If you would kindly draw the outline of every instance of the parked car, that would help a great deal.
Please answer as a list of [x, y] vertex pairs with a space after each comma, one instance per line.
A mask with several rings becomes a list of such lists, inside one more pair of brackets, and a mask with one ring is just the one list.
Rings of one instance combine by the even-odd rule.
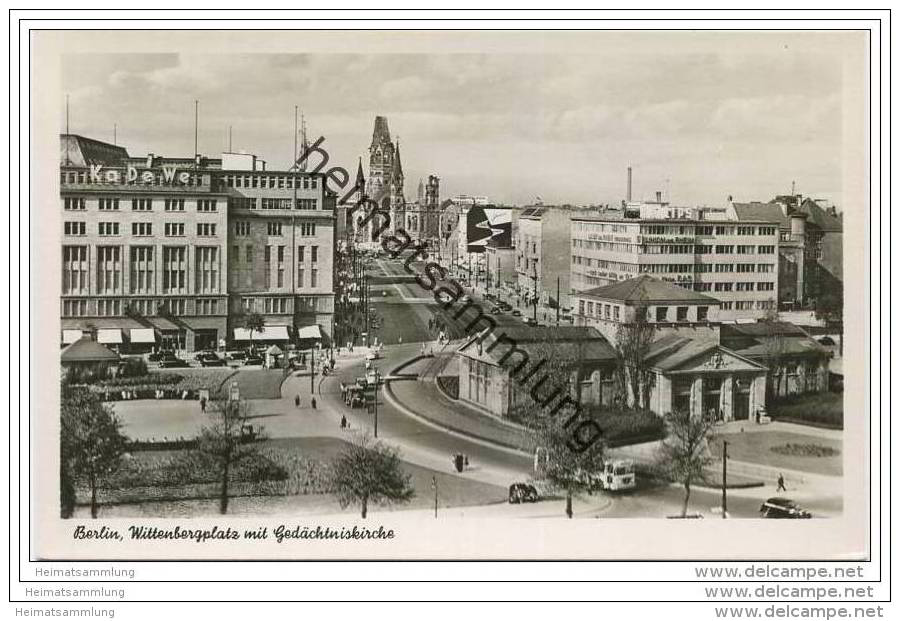
[[523, 321], [526, 325], [534, 327], [539, 325], [537, 321], [532, 317], [523, 317]]
[[148, 355], [148, 360], [152, 362], [158, 362], [163, 359], [167, 357], [174, 357], [175, 355], [174, 351], [170, 350], [159, 350]]
[[226, 366], [226, 361], [224, 360], [214, 353], [209, 353], [201, 355], [198, 359], [202, 367], [219, 367]]
[[247, 356], [246, 352], [242, 351], [234, 351], [226, 353], [226, 360], [238, 362], [245, 360]]
[[519, 504], [525, 502], [536, 502], [540, 499], [537, 490], [533, 485], [525, 483], [513, 483], [509, 488], [508, 502], [511, 504]]
[[491, 309], [490, 314], [495, 315], [501, 314], [503, 312], [501, 308], [498, 306], [496, 306]]
[[194, 353], [193, 358], [198, 361], [207, 356], [211, 355], [216, 356], [215, 352], [211, 350], [200, 350]]
[[190, 366], [188, 362], [173, 355], [166, 357], [160, 360], [159, 361], [159, 368], [186, 368]]
[[516, 317], [520, 317], [522, 316], [522, 312], [518, 309], [514, 309], [513, 311], [512, 309], [512, 315]]
[[498, 301], [498, 306], [504, 311], [508, 311], [512, 310], [512, 306], [507, 302], [503, 301]]
[[243, 364], [245, 366], [261, 366], [265, 363], [262, 357], [255, 355], [249, 355], [244, 359]]
[[793, 501], [789, 499], [781, 497], [771, 497], [760, 506], [760, 511], [763, 518], [788, 519], [808, 519], [812, 517], [811, 513], [801, 508]]

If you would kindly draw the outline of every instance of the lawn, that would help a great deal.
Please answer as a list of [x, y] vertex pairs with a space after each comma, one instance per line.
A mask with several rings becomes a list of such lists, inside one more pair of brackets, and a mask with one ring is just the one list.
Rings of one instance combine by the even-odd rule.
[[228, 385], [233, 381], [237, 382], [241, 399], [281, 399], [281, 385], [284, 379], [283, 371], [279, 369], [240, 369], [234, 376], [229, 378]]
[[[722, 441], [727, 439], [729, 457], [735, 460], [755, 463], [831, 476], [840, 476], [842, 472], [842, 441], [779, 431], [753, 431], [755, 432], [716, 434], [710, 444], [710, 448], [716, 457], [721, 457]], [[811, 443], [836, 450], [838, 454], [828, 457], [803, 456], [794, 454], [781, 454], [770, 449], [790, 444], [798, 444], [803, 445]]]
[[[265, 457], [261, 465], [240, 469], [233, 484], [230, 505], [234, 513], [329, 513], [341, 511], [336, 499], [326, 491], [328, 463], [346, 446], [343, 439], [312, 437], [268, 440], [259, 446]], [[137, 451], [109, 484], [113, 489], [101, 489], [101, 516], [196, 516], [216, 513], [218, 484], [212, 481], [209, 473], [189, 469], [188, 451]], [[434, 504], [433, 476], [438, 483], [438, 502], [440, 507], [475, 505], [504, 501], [507, 495], [504, 488], [433, 470], [404, 462], [403, 467], [410, 476], [416, 495], [410, 503], [392, 508], [392, 510], [433, 508]], [[83, 517], [89, 497], [88, 491], [82, 486], [78, 490], [79, 509], [76, 515]], [[346, 512], [355, 512], [356, 508], [347, 507]], [[376, 506], [372, 510], [385, 510]]]
[[843, 429], [843, 393], [824, 392], [820, 393], [799, 396], [777, 401], [768, 408], [770, 417], [777, 420], [839, 429]]

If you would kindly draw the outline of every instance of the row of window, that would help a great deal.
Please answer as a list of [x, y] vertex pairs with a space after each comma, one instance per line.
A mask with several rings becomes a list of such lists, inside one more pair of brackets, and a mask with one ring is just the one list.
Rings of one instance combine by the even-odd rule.
[[70, 300], [66, 299], [62, 300], [62, 317], [84, 317], [88, 316], [111, 317], [138, 314], [142, 316], [155, 316], [160, 314], [208, 316], [225, 314], [226, 306], [226, 301], [216, 298], [196, 298], [191, 305], [191, 300], [184, 298], [152, 299], [126, 299], [107, 298], [90, 301], [83, 299]]
[[[188, 270], [187, 247], [162, 247], [160, 254], [153, 246], [131, 246], [128, 250], [128, 292], [133, 293], [155, 293], [157, 277], [161, 275], [161, 293], [187, 293]], [[96, 264], [93, 273], [96, 279], [96, 294], [124, 293], [124, 252], [121, 246], [98, 246]], [[91, 270], [87, 246], [64, 246], [62, 260], [62, 290], [64, 294], [90, 294]], [[216, 293], [220, 291], [220, 259], [218, 247], [199, 246], [194, 248], [193, 276], [195, 293]], [[157, 257], [161, 258], [161, 263], [157, 265]]]
[[[64, 209], [70, 211], [86, 211], [86, 199], [82, 197], [64, 197], [63, 202]], [[109, 197], [100, 197], [98, 201], [98, 210], [103, 211], [120, 211], [120, 201], [129, 200]], [[131, 211], [153, 211], [153, 199], [146, 197], [130, 199]], [[217, 199], [197, 199], [196, 204], [197, 212], [217, 212]], [[168, 198], [164, 200], [164, 211], [185, 211], [185, 199]]]
[[[64, 225], [64, 235], [69, 236], [86, 236], [86, 223], [81, 221], [66, 221]], [[98, 236], [120, 236], [120, 222], [98, 222]], [[164, 233], [166, 237], [183, 237], [185, 233], [185, 222], [164, 223]], [[132, 236], [152, 236], [152, 222], [133, 222], [131, 232]], [[196, 223], [196, 236], [211, 237], [216, 236], [217, 223]]]
[[293, 181], [297, 180], [296, 189], [317, 189], [318, 185], [318, 178], [311, 176], [298, 177], [288, 176], [260, 175], [242, 175], [233, 174], [229, 175], [222, 175], [220, 178], [222, 184], [226, 187], [242, 188], [279, 189], [293, 189]]
[[698, 263], [676, 264], [665, 263], [653, 264], [633, 264], [597, 259], [575, 255], [573, 259], [573, 264], [608, 269], [625, 272], [636, 272], [652, 274], [677, 273], [730, 273], [734, 272], [743, 273], [774, 273], [775, 265], [771, 263]]

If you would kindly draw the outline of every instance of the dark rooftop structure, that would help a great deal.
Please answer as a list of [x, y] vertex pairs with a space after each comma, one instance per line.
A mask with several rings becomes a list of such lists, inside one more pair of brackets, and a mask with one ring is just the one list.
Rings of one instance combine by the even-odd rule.
[[581, 292], [577, 295], [603, 299], [620, 301], [630, 305], [652, 303], [684, 303], [689, 302], [705, 304], [719, 304], [718, 300], [710, 296], [684, 288], [668, 282], [656, 279], [647, 275], [642, 275], [637, 277]]
[[[548, 347], [563, 357], [577, 357], [584, 361], [614, 361], [617, 355], [614, 349], [598, 330], [592, 327], [578, 326], [543, 327], [519, 326], [499, 326], [485, 336], [483, 332], [471, 338], [457, 350], [494, 364], [501, 364], [501, 359], [511, 351], [513, 346], [524, 351], [533, 359]], [[497, 342], [502, 337], [503, 341]], [[479, 344], [481, 337], [483, 341]]]
[[84, 167], [95, 165], [117, 166], [122, 164], [129, 156], [127, 150], [123, 147], [73, 134], [60, 134], [60, 163], [65, 166], [73, 166]]

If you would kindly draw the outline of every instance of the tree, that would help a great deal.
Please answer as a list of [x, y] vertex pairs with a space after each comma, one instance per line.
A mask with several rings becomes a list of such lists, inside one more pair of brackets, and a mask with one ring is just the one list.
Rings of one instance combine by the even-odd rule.
[[91, 516], [96, 519], [98, 512], [98, 489], [104, 478], [117, 469], [129, 439], [121, 433], [121, 423], [108, 405], [102, 403], [97, 395], [86, 389], [72, 389], [65, 392], [61, 407], [61, 482], [61, 501], [63, 518], [71, 516], [74, 505], [74, 480], [81, 480], [87, 483], [91, 491]]
[[775, 398], [781, 395], [781, 382], [785, 375], [784, 371], [786, 348], [786, 344], [782, 332], [777, 311], [769, 310], [760, 322], [765, 328], [763, 336], [763, 360], [767, 370], [766, 386], [767, 396], [767, 403], [773, 403]]
[[[586, 448], [573, 437], [575, 426], [572, 422], [577, 413], [575, 403], [580, 403], [580, 372], [584, 357], [582, 343], [560, 343], [549, 339], [534, 346], [528, 350], [538, 360], [545, 361], [541, 368], [542, 372], [533, 378], [528, 398], [511, 413], [511, 418], [518, 420], [533, 432], [536, 446], [542, 455], [535, 474], [536, 478], [565, 493], [566, 501], [565, 511], [568, 518], [573, 518], [573, 498], [578, 494], [591, 489], [593, 480], [603, 469], [604, 442], [600, 440], [590, 443]], [[555, 409], [560, 400], [575, 393], [575, 401], [567, 401], [563, 407]], [[554, 396], [542, 398], [542, 393]], [[581, 420], [587, 419], [582, 412]]]
[[402, 468], [398, 452], [394, 449], [364, 434], [358, 434], [332, 464], [332, 484], [342, 508], [352, 505], [360, 505], [361, 517], [366, 519], [369, 503], [382, 504], [406, 503], [414, 497], [415, 493], [410, 483], [410, 476]]
[[646, 362], [646, 358], [655, 337], [656, 328], [647, 320], [647, 306], [637, 306], [633, 320], [620, 323], [616, 335], [617, 368], [616, 373], [621, 389], [625, 394], [627, 405], [629, 388], [632, 400], [631, 405], [634, 409], [649, 409], [649, 393], [655, 381], [655, 375]]
[[256, 312], [252, 312], [243, 317], [243, 325], [249, 332], [251, 349], [253, 344], [253, 336], [254, 332], [263, 333], [266, 324], [264, 316]]
[[212, 467], [220, 483], [219, 508], [221, 514], [227, 514], [229, 501], [229, 485], [237, 466], [259, 454], [258, 447], [251, 441], [262, 439], [261, 433], [247, 433], [251, 430], [247, 422], [253, 412], [250, 406], [245, 400], [236, 400], [214, 399], [207, 404], [206, 411], [211, 420], [201, 430], [197, 438], [196, 456], [199, 462], [198, 467]]
[[843, 290], [840, 281], [833, 277], [831, 286], [820, 292], [815, 301], [814, 313], [817, 318], [825, 322], [827, 326], [840, 326], [839, 341], [839, 352], [842, 356], [843, 348]]
[[707, 440], [713, 426], [713, 421], [703, 416], [692, 416], [688, 410], [679, 410], [665, 416], [669, 434], [660, 447], [659, 466], [672, 480], [682, 485], [685, 493], [681, 517], [686, 517], [693, 482], [702, 478], [704, 468], [713, 461], [709, 456]]

